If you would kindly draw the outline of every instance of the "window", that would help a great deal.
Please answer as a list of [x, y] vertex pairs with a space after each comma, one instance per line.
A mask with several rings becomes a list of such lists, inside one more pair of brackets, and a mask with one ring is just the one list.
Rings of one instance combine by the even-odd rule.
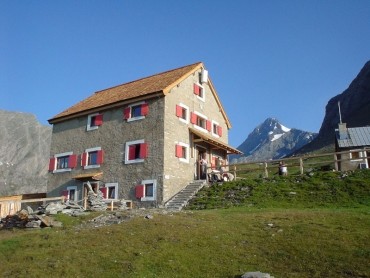
[[189, 113], [189, 107], [181, 103], [177, 105], [176, 106], [176, 115], [179, 119], [181, 121], [185, 123], [188, 123]]
[[144, 119], [148, 114], [149, 110], [149, 107], [147, 103], [143, 102], [139, 102], [139, 103], [132, 104], [125, 108], [124, 111], [124, 119], [128, 122], [136, 120]]
[[363, 152], [361, 151], [352, 151], [351, 149], [350, 155], [350, 159], [354, 161], [358, 161], [363, 160]]
[[203, 86], [199, 84], [194, 84], [194, 93], [200, 100], [205, 101], [205, 91]]
[[179, 142], [180, 143], [176, 144], [175, 156], [178, 157], [181, 162], [184, 162], [189, 163], [189, 146], [188, 144]]
[[105, 198], [108, 199], [118, 199], [118, 183], [106, 183], [105, 186], [106, 190], [106, 194]]
[[77, 186], [68, 186], [66, 190], [62, 192], [62, 196], [66, 199], [64, 200], [73, 201], [77, 202], [78, 200], [78, 195]]
[[136, 186], [135, 191], [136, 198], [140, 199], [142, 201], [155, 201], [156, 199], [156, 180], [143, 180], [141, 184]]
[[101, 147], [95, 147], [97, 148], [86, 149], [86, 151], [82, 154], [81, 165], [85, 169], [96, 168], [100, 167], [100, 164], [102, 164], [104, 159], [104, 153], [102, 149], [101, 151]]
[[56, 154], [54, 157], [50, 158], [49, 165], [49, 171], [55, 173], [70, 171], [77, 166], [77, 155], [74, 155], [73, 152], [65, 152], [67, 153]]
[[135, 163], [144, 162], [144, 159], [147, 158], [148, 154], [148, 146], [143, 139], [142, 140], [138, 140], [129, 142], [126, 143], [125, 150], [125, 164]]
[[103, 121], [103, 115], [98, 113], [96, 113], [88, 116], [87, 127], [87, 131], [98, 129], [99, 126], [102, 125]]
[[191, 123], [194, 124], [194, 127], [203, 131], [211, 131], [211, 121], [207, 120], [207, 117], [197, 112], [192, 112], [191, 115]]
[[221, 137], [222, 135], [222, 128], [217, 122], [213, 121], [212, 122], [212, 135], [216, 136], [217, 137]]

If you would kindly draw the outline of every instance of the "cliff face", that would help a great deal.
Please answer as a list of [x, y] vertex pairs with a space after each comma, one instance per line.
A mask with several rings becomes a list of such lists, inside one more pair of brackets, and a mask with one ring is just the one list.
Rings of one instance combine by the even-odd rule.
[[47, 176], [49, 155], [52, 129], [48, 126], [44, 126], [39, 123], [33, 114], [12, 112], [0, 110], [0, 116], [1, 120], [0, 125], [0, 195], [9, 195], [27, 193], [46, 192]]
[[347, 89], [340, 94], [330, 99], [326, 107], [326, 113], [318, 135], [312, 142], [303, 148], [300, 152], [306, 152], [322, 148], [329, 145], [334, 144], [334, 131], [340, 121], [338, 103], [340, 102], [341, 113], [343, 122], [347, 123], [347, 127], [357, 127], [370, 125], [370, 61], [368, 61], [361, 70], [355, 79], [351, 83]]

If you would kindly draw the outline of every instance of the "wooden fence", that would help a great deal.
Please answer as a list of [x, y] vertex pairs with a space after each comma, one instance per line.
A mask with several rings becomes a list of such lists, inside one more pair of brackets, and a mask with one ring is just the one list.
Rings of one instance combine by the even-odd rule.
[[[355, 161], [367, 168], [369, 167], [370, 156], [370, 148], [363, 148], [359, 149], [354, 149], [346, 151], [326, 153], [311, 155], [289, 157], [277, 160], [259, 161], [232, 164], [228, 165], [229, 172], [233, 174], [235, 178], [252, 177], [267, 177], [278, 174], [279, 162], [283, 162], [287, 166], [289, 175], [302, 175], [306, 171], [313, 169], [317, 169], [325, 171], [332, 170], [339, 171], [341, 162], [342, 163]], [[361, 153], [361, 157], [351, 158], [351, 154], [355, 153]]]

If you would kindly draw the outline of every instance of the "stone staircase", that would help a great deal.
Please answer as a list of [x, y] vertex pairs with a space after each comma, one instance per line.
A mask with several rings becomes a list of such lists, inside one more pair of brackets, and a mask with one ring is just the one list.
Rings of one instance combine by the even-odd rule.
[[206, 180], [196, 180], [190, 183], [183, 189], [173, 197], [165, 204], [166, 209], [179, 211], [188, 204], [188, 201], [206, 184]]

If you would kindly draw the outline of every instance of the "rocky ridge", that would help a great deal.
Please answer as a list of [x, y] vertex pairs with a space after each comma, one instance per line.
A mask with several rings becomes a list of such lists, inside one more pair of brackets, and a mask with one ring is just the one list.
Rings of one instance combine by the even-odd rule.
[[2, 120], [0, 123], [0, 181], [0, 196], [28, 193], [46, 192], [48, 163], [52, 129], [48, 126], [41, 125], [34, 115], [27, 113], [13, 112], [0, 110], [0, 116]]
[[237, 148], [243, 152], [243, 155], [235, 155], [230, 157], [230, 163], [241, 163], [251, 161], [259, 161], [282, 158], [286, 156], [310, 142], [315, 138], [316, 134], [311, 132], [304, 131], [293, 128], [288, 128], [283, 125], [275, 118], [269, 118], [259, 125], [250, 133], [245, 141]]

